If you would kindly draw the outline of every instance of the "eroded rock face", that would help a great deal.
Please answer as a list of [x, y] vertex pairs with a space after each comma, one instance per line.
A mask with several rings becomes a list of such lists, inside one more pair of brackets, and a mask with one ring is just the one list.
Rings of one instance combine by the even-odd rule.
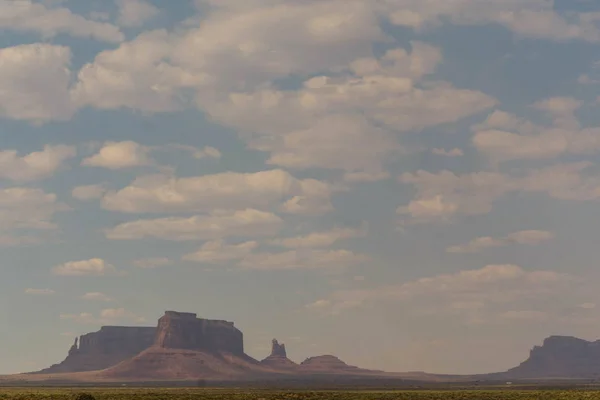
[[272, 347], [271, 356], [286, 357], [287, 357], [285, 346], [285, 344], [281, 343], [280, 345], [277, 340], [278, 339], [273, 339], [272, 342]]
[[357, 369], [357, 367], [348, 365], [344, 362], [338, 358], [332, 355], [322, 355], [308, 358], [299, 365], [304, 369], [314, 370], [319, 371], [345, 371], [350, 370]]
[[40, 371], [37, 373], [54, 373], [91, 371], [105, 369], [138, 354], [152, 345], [155, 337], [156, 327], [134, 327], [104, 326], [99, 331], [86, 334], [77, 339], [69, 351], [66, 359], [62, 362]]
[[591, 342], [573, 337], [561, 336], [551, 336], [544, 340], [542, 346], [535, 346], [530, 352], [529, 358], [518, 366], [507, 371], [505, 374], [513, 378], [548, 378], [571, 377], [591, 378], [600, 376], [600, 341]]
[[275, 369], [286, 369], [293, 368], [297, 367], [297, 364], [287, 358], [285, 344], [281, 343], [281, 345], [276, 339], [272, 339], [272, 347], [271, 354], [267, 357], [261, 361], [261, 364], [271, 367]]
[[243, 335], [241, 331], [234, 327], [233, 322], [218, 320], [212, 320], [197, 318], [196, 314], [171, 311], [167, 311], [159, 320], [154, 343], [155, 347], [165, 348], [229, 353], [242, 355], [244, 353], [243, 342]]

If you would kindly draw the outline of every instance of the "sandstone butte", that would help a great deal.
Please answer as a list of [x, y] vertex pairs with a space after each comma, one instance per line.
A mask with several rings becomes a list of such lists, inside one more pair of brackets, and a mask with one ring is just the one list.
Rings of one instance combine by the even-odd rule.
[[191, 381], [241, 381], [271, 379], [312, 379], [319, 376], [374, 379], [385, 378], [419, 381], [500, 381], [505, 380], [559, 378], [600, 378], [600, 341], [591, 342], [572, 337], [552, 336], [544, 340], [543, 345], [532, 348], [529, 358], [516, 367], [504, 372], [476, 375], [435, 375], [422, 372], [392, 373], [363, 369], [348, 365], [333, 355], [311, 357], [298, 364], [288, 358], [285, 345], [273, 338], [271, 354], [260, 362], [244, 353], [243, 333], [232, 322], [197, 318], [196, 314], [168, 311], [158, 321], [157, 327], [130, 327], [106, 326], [95, 332], [83, 335], [76, 340], [63, 361], [40, 371], [23, 374], [0, 377], [0, 382], [15, 381], [22, 383], [33, 381], [79, 382]]
[[273, 378], [290, 375], [346, 374], [371, 375], [380, 371], [372, 371], [349, 366], [333, 356], [312, 357], [299, 365], [287, 358], [285, 345], [273, 340], [271, 354], [260, 362], [244, 353], [243, 333], [234, 326], [233, 322], [198, 318], [194, 313], [167, 311], [158, 321], [157, 327], [124, 327], [106, 326], [95, 332], [77, 338], [63, 361], [50, 367], [27, 375], [41, 378], [50, 376], [54, 379], [65, 379], [114, 381], [207, 380], [245, 380]]

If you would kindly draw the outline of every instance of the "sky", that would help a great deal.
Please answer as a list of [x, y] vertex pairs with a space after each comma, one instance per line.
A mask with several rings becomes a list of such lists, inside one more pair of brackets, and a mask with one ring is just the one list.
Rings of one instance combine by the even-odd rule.
[[334, 354], [349, 364], [392, 371], [426, 371], [436, 373], [479, 373], [501, 371], [523, 362], [531, 348], [552, 334], [600, 339], [598, 240], [600, 233], [600, 3], [580, 0], [105, 0], [0, 0], [0, 374], [36, 370], [62, 360], [75, 337], [107, 325], [153, 326], [166, 309], [197, 313], [199, 317], [230, 320], [243, 331], [246, 353], [260, 360], [268, 355], [272, 337], [286, 344], [289, 357], [298, 363], [313, 355]]

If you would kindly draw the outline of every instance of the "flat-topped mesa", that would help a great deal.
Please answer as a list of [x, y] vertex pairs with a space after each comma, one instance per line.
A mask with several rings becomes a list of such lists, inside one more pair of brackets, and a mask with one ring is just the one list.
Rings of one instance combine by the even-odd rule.
[[98, 331], [86, 334], [76, 338], [74, 343], [71, 347], [65, 360], [39, 372], [40, 373], [78, 372], [100, 370], [114, 365], [138, 354], [153, 344], [156, 330], [154, 327], [138, 327], [104, 326]]
[[544, 340], [542, 346], [534, 346], [530, 353], [529, 358], [518, 366], [507, 371], [506, 375], [517, 378], [528, 378], [551, 377], [557, 378], [580, 377], [596, 377], [600, 375], [600, 341], [591, 342], [574, 337], [564, 336], [550, 336]]
[[196, 313], [187, 313], [171, 311], [166, 311], [164, 315], [158, 320], [158, 325], [154, 342], [154, 347], [181, 349], [214, 352], [222, 352], [242, 355], [244, 351], [243, 344], [243, 335], [241, 331], [234, 327], [234, 323], [222, 320], [212, 320], [197, 318]]

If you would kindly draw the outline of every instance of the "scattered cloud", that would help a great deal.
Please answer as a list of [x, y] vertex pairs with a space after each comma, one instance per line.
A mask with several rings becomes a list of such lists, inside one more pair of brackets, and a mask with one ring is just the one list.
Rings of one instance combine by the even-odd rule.
[[89, 300], [107, 302], [113, 301], [114, 300], [105, 294], [100, 292], [89, 292], [84, 294], [81, 298], [85, 300]]
[[117, 21], [120, 26], [129, 27], [138, 27], [143, 25], [147, 21], [155, 17], [160, 13], [160, 9], [145, 0], [114, 0], [118, 8], [118, 14]]
[[476, 253], [488, 248], [497, 247], [503, 247], [512, 244], [536, 245], [542, 242], [550, 240], [554, 238], [554, 234], [548, 231], [536, 230], [526, 230], [512, 233], [504, 237], [500, 237], [496, 238], [492, 237], [479, 237], [472, 240], [466, 244], [447, 247], [446, 251], [450, 253]]
[[40, 295], [44, 296], [51, 295], [55, 294], [55, 291], [51, 289], [42, 289], [29, 288], [25, 289], [25, 291], [26, 294], [35, 295]]
[[473, 126], [474, 135], [471, 143], [482, 153], [486, 155], [495, 163], [513, 160], [526, 159], [552, 159], [564, 154], [594, 154], [600, 152], [600, 129], [596, 127], [581, 127], [575, 113], [582, 105], [581, 101], [568, 97], [553, 97], [532, 104], [532, 108], [539, 110], [552, 119], [552, 125], [540, 125], [501, 111], [496, 111], [489, 116], [485, 122]]
[[76, 148], [73, 146], [68, 146], [60, 145], [56, 146], [46, 145], [42, 151], [32, 152], [23, 156], [19, 156], [17, 150], [6, 150], [0, 151], [0, 178], [8, 179], [14, 181], [25, 182], [43, 179], [52, 175], [63, 166], [65, 161], [76, 156]]
[[461, 315], [473, 321], [490, 318], [502, 313], [511, 311], [512, 307], [522, 301], [531, 302], [541, 299], [547, 299], [573, 289], [573, 284], [578, 282], [578, 278], [565, 274], [544, 270], [528, 271], [516, 265], [489, 265], [480, 269], [466, 270], [419, 279], [400, 284], [393, 284], [365, 289], [355, 289], [334, 291], [329, 297], [317, 300], [310, 308], [322, 308], [328, 313], [339, 313], [347, 309], [383, 302], [398, 305], [402, 304], [412, 312], [423, 313], [451, 313]]
[[368, 256], [348, 250], [332, 250], [302, 249], [300, 250], [292, 250], [284, 252], [276, 253], [259, 252], [250, 254], [241, 259], [237, 266], [243, 269], [252, 270], [280, 270], [303, 269], [335, 269], [342, 268], [363, 263], [368, 261]]
[[404, 222], [419, 223], [437, 221], [447, 221], [457, 215], [477, 215], [489, 213], [495, 200], [513, 192], [536, 193], [544, 193], [556, 199], [579, 201], [597, 200], [600, 195], [600, 181], [597, 177], [585, 173], [592, 165], [589, 161], [564, 164], [557, 164], [542, 168], [527, 170], [519, 174], [505, 174], [485, 171], [458, 175], [446, 170], [436, 173], [432, 173], [420, 170], [414, 173], [404, 173], [399, 178], [400, 183], [415, 185], [418, 194], [410, 203], [397, 209], [398, 215], [407, 215], [411, 218]]
[[250, 173], [229, 172], [193, 177], [179, 178], [168, 175], [151, 175], [138, 178], [128, 186], [118, 191], [109, 191], [102, 200], [103, 207], [108, 210], [129, 213], [190, 212], [209, 212], [215, 209], [272, 208], [279, 204], [283, 211], [294, 214], [319, 214], [331, 210], [330, 198], [332, 190], [328, 184], [314, 179], [297, 179], [287, 172], [279, 169]]
[[[39, 124], [53, 120], [67, 120], [73, 115], [75, 109], [71, 103], [69, 93], [71, 52], [68, 47], [43, 43], [34, 43], [0, 48], [0, 116], [6, 117], [18, 120], [24, 120]], [[19, 2], [9, 0], [0, 2], [0, 28], [5, 15], [1, 9], [8, 7], [7, 3], [19, 4]]]
[[142, 220], [124, 223], [106, 231], [106, 237], [115, 240], [130, 240], [148, 238], [179, 241], [196, 240], [207, 240], [228, 237], [245, 237], [268, 236], [274, 235], [282, 228], [283, 220], [278, 216], [272, 213], [251, 209], [228, 211], [215, 210], [205, 215], [198, 215], [187, 218], [170, 217], [166, 218]]
[[33, 32], [40, 34], [47, 39], [65, 33], [75, 37], [86, 38], [91, 38], [102, 41], [116, 43], [123, 41], [124, 36], [117, 27], [109, 23], [90, 20], [72, 12], [66, 7], [50, 7], [38, 2], [30, 0], [0, 0], [0, 28], [24, 33]]
[[52, 271], [55, 275], [68, 276], [96, 276], [113, 275], [119, 273], [116, 268], [112, 265], [99, 258], [93, 258], [88, 260], [67, 262], [63, 264], [55, 266]]
[[341, 240], [366, 236], [367, 232], [366, 227], [360, 229], [348, 228], [335, 228], [329, 231], [315, 232], [306, 235], [279, 239], [275, 239], [268, 241], [269, 244], [293, 249], [296, 248], [311, 248], [328, 247]]
[[193, 146], [187, 145], [176, 144], [172, 144], [168, 146], [168, 147], [188, 152], [196, 159], [210, 158], [215, 159], [219, 159], [222, 157], [222, 153], [217, 149], [210, 146], [206, 146], [202, 148], [198, 148]]
[[183, 260], [209, 264], [218, 264], [242, 259], [251, 254], [259, 245], [259, 243], [255, 241], [250, 241], [237, 244], [227, 244], [220, 240], [210, 241], [203, 244], [199, 250], [193, 253], [182, 256]]
[[81, 165], [106, 168], [115, 170], [118, 169], [152, 165], [154, 162], [149, 156], [150, 148], [131, 141], [124, 141], [120, 142], [106, 142], [97, 154], [83, 160]]

